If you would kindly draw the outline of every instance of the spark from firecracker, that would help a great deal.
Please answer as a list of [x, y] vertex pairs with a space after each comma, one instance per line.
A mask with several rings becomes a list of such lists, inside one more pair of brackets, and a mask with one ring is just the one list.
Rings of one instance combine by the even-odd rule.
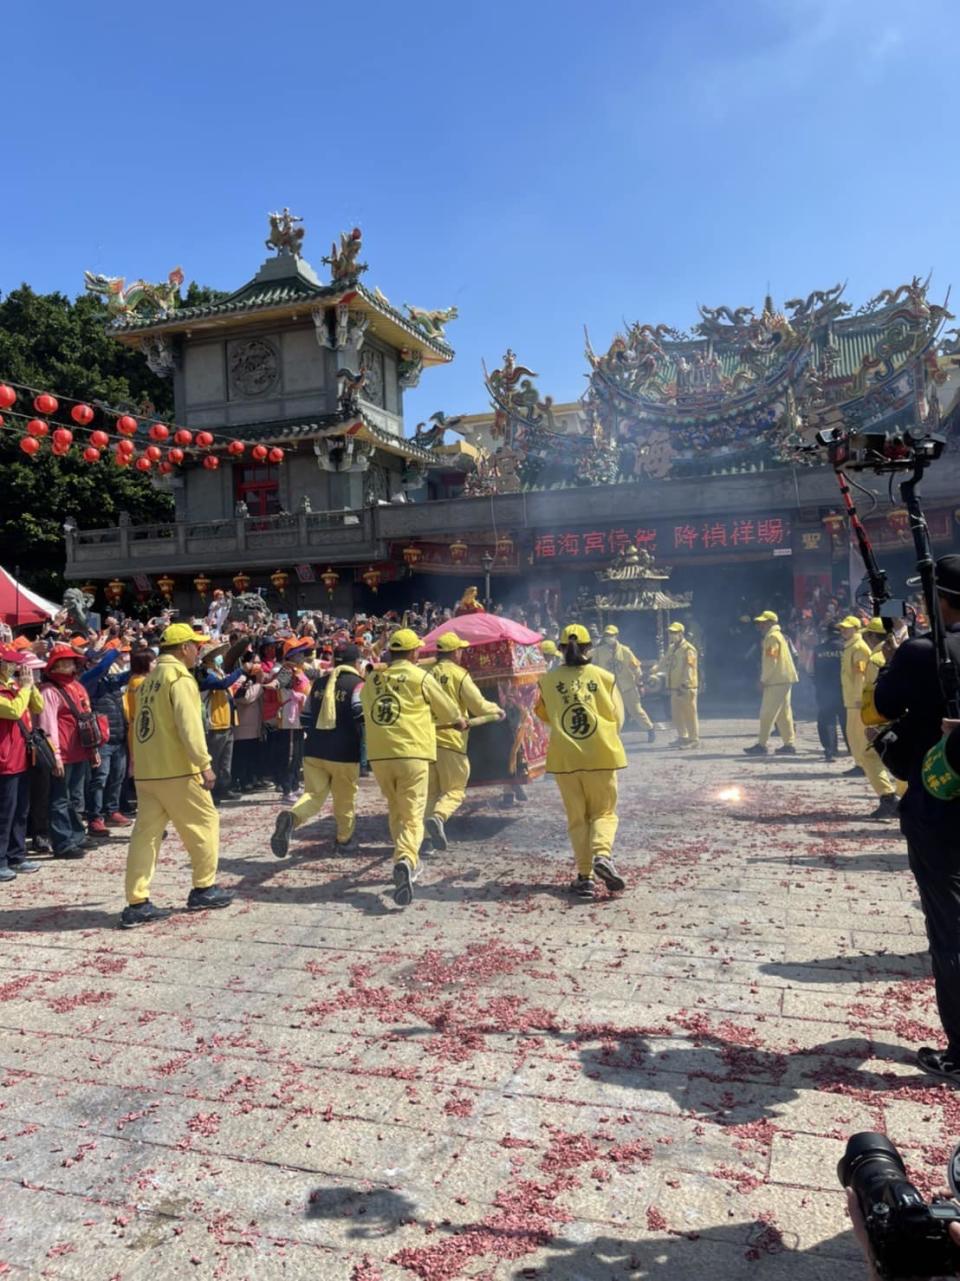
[[741, 787], [735, 786], [731, 786], [720, 790], [717, 794], [717, 799], [727, 802], [736, 803], [741, 801], [743, 796]]

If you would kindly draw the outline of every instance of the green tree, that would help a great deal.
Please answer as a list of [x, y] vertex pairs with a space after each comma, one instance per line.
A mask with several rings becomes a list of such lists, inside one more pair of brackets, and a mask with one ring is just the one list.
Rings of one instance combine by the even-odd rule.
[[[128, 511], [134, 522], [163, 521], [173, 516], [172, 497], [141, 472], [117, 467], [106, 457], [95, 465], [84, 462], [77, 444], [66, 457], [55, 457], [46, 445], [31, 459], [19, 449], [23, 421], [8, 417], [8, 428], [0, 431], [0, 461], [5, 499], [0, 507], [0, 563], [11, 572], [18, 564], [25, 583], [57, 600], [62, 592], [65, 555], [62, 523], [70, 515], [80, 528], [112, 525], [121, 509]], [[37, 294], [25, 283], [0, 300], [0, 380], [90, 403], [98, 401], [139, 414], [152, 414], [169, 419], [173, 416], [172, 384], [152, 374], [141, 354], [115, 341], [105, 330], [108, 319], [105, 303], [88, 293], [71, 300], [61, 293]], [[222, 298], [224, 294], [190, 283], [183, 304], [193, 306]], [[32, 397], [22, 393], [12, 413], [33, 414]], [[49, 421], [74, 428], [66, 405]]]

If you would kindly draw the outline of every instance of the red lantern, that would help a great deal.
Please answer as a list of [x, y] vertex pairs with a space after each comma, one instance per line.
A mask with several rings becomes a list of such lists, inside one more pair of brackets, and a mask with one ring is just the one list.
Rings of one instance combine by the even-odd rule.
[[41, 393], [34, 398], [33, 404], [38, 413], [46, 415], [51, 415], [56, 412], [59, 407], [58, 400], [48, 393]]
[[89, 405], [83, 404], [78, 404], [73, 406], [70, 412], [74, 422], [80, 426], [86, 426], [94, 419], [94, 411]]
[[235, 440], [228, 445], [228, 451], [231, 455], [238, 456], [242, 455], [245, 449], [245, 445], [243, 441]]
[[128, 415], [124, 415], [117, 419], [117, 431], [124, 436], [131, 436], [135, 434], [137, 430], [137, 423], [135, 419]]
[[144, 452], [147, 458], [154, 462], [158, 462], [162, 456], [162, 452], [157, 445], [149, 445]]
[[142, 472], [146, 472], [151, 470], [152, 464], [151, 460], [145, 456], [137, 458], [135, 465], [138, 470]]
[[373, 594], [377, 594], [379, 585], [381, 581], [382, 575], [378, 569], [371, 567], [361, 575], [361, 579]]
[[214, 444], [214, 438], [212, 434], [206, 431], [201, 431], [196, 434], [195, 441], [196, 445], [201, 448], [208, 448]]
[[0, 409], [8, 409], [16, 402], [17, 396], [13, 388], [6, 384], [0, 384]]
[[91, 446], [87, 446], [83, 451], [83, 460], [89, 463], [94, 463], [99, 461], [101, 456], [100, 450]]
[[179, 465], [183, 462], [184, 456], [183, 450], [175, 446], [168, 449], [168, 458], [171, 464]]
[[326, 571], [321, 576], [321, 580], [326, 588], [331, 599], [332, 599], [335, 588], [341, 576], [329, 566]]
[[284, 451], [278, 447], [274, 447], [269, 450], [268, 458], [271, 464], [278, 464], [282, 462], [284, 458]]
[[132, 441], [124, 439], [117, 442], [117, 452], [131, 459], [135, 451], [135, 447]]
[[70, 444], [54, 443], [52, 446], [52, 452], [55, 456], [62, 457], [68, 454], [70, 450]]
[[26, 426], [26, 430], [29, 435], [35, 437], [43, 437], [47, 435], [49, 430], [48, 424], [42, 420], [38, 419], [31, 419]]
[[188, 446], [192, 443], [193, 437], [190, 431], [183, 429], [177, 429], [174, 434], [174, 440], [178, 446]]
[[118, 446], [113, 455], [114, 462], [117, 466], [124, 467], [129, 466], [132, 460], [131, 454], [122, 450]]
[[423, 553], [421, 549], [413, 544], [405, 546], [402, 550], [402, 556], [405, 563], [411, 569], [422, 559]]
[[461, 540], [457, 538], [449, 547], [449, 552], [451, 561], [456, 564], [462, 563], [465, 559], [468, 551], [468, 546]]
[[52, 440], [55, 447], [69, 447], [73, 440], [73, 434], [69, 429], [59, 428], [53, 431]]
[[174, 470], [173, 464], [168, 461], [164, 461], [159, 464], [158, 471], [165, 476], [171, 474]]
[[40, 450], [40, 442], [32, 436], [25, 436], [19, 441], [20, 449], [29, 456], [35, 455]]
[[166, 441], [170, 433], [166, 425], [159, 423], [155, 423], [150, 428], [148, 433], [151, 439], [159, 443]]
[[218, 469], [220, 464], [219, 459], [216, 455], [208, 455], [203, 460], [203, 465], [205, 469], [212, 470]]
[[253, 446], [251, 451], [251, 455], [254, 460], [261, 462], [267, 459], [268, 455], [268, 451], [266, 447], [260, 444]]
[[109, 446], [110, 440], [108, 434], [100, 430], [94, 430], [90, 436], [90, 444], [98, 449], [102, 449]]

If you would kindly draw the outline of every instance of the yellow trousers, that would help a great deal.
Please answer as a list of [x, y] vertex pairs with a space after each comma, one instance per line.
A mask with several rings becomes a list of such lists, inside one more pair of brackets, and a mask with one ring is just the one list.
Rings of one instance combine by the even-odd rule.
[[846, 733], [850, 751], [855, 763], [863, 769], [868, 780], [878, 797], [897, 794], [897, 789], [892, 778], [884, 767], [877, 753], [869, 749], [864, 726], [859, 708], [846, 708]]
[[466, 754], [438, 746], [436, 763], [430, 763], [429, 770], [428, 794], [425, 812], [426, 816], [434, 815], [445, 822], [462, 806], [470, 774], [470, 763]]
[[671, 714], [673, 726], [679, 740], [699, 743], [699, 727], [697, 703], [698, 694], [696, 690], [673, 690], [671, 694]]
[[359, 762], [334, 762], [306, 756], [303, 761], [304, 793], [291, 809], [295, 828], [300, 826], [321, 812], [328, 796], [332, 795], [333, 809], [336, 822], [336, 838], [338, 843], [345, 844], [350, 841], [354, 833], [356, 822], [355, 804], [359, 777]]
[[159, 780], [136, 780], [138, 811], [128, 850], [125, 884], [128, 905], [148, 900], [164, 830], [168, 824], [173, 826], [187, 850], [191, 860], [194, 888], [203, 889], [215, 884], [219, 851], [219, 815], [210, 795], [198, 776]]
[[394, 845], [394, 861], [404, 858], [410, 862], [412, 868], [416, 868], [419, 861], [419, 850], [424, 840], [424, 820], [429, 780], [429, 762], [420, 760], [398, 759], [371, 762], [373, 772], [387, 803], [389, 829]]
[[792, 684], [771, 684], [763, 687], [758, 742], [765, 747], [775, 724], [780, 733], [784, 747], [795, 745], [796, 736], [792, 712]]
[[598, 770], [555, 775], [567, 816], [567, 825], [575, 857], [577, 872], [583, 876], [592, 876], [595, 857], [610, 856], [618, 825], [616, 809], [618, 794], [617, 774], [615, 770]]
[[635, 686], [631, 683], [625, 686], [617, 685], [624, 704], [626, 720], [635, 719], [640, 723], [641, 727], [649, 730], [653, 728], [653, 723], [642, 705], [640, 697]]

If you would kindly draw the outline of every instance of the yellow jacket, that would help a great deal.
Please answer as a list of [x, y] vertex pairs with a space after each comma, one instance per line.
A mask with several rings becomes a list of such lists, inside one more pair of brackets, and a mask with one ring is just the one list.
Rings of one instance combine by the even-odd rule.
[[761, 684], [765, 686], [773, 685], [792, 684], [797, 682], [798, 676], [787, 639], [783, 635], [778, 625], [773, 625], [762, 638]]
[[209, 767], [211, 759], [206, 745], [198, 684], [189, 669], [172, 654], [162, 653], [155, 668], [144, 680], [138, 691], [134, 729], [134, 777], [139, 780], [153, 780], [194, 776]]
[[545, 770], [554, 774], [619, 769], [626, 766], [626, 757], [620, 737], [624, 716], [624, 708], [613, 674], [591, 663], [582, 667], [562, 666], [541, 676], [539, 682], [540, 696], [535, 710], [538, 717], [549, 725], [551, 730]]
[[[42, 712], [44, 707], [43, 698], [37, 685], [19, 685], [11, 698], [0, 700], [0, 719], [19, 721], [28, 710], [33, 714], [38, 714]], [[5, 689], [13, 688], [15, 681], [0, 681], [0, 685]]]
[[690, 641], [685, 638], [670, 646], [660, 667], [665, 672], [667, 690], [675, 692], [698, 689], [698, 651]]
[[[501, 710], [498, 705], [485, 699], [468, 672], [456, 663], [449, 660], [440, 660], [430, 669], [430, 674], [458, 706], [463, 717], [468, 718], [495, 714]], [[466, 755], [469, 731], [461, 731], [451, 728], [437, 728], [436, 733], [437, 746]]]
[[377, 669], [365, 679], [361, 699], [365, 719], [368, 757], [370, 761], [400, 759], [435, 761], [437, 741], [435, 724], [449, 724], [461, 718], [460, 709], [432, 675], [407, 660], [399, 660], [382, 669]]
[[848, 709], [860, 709], [866, 675], [871, 656], [870, 648], [860, 633], [856, 633], [845, 645], [841, 658], [841, 683], [844, 707]]
[[634, 693], [636, 689], [636, 679], [641, 670], [641, 664], [629, 647], [617, 641], [613, 650], [604, 644], [597, 645], [592, 662], [603, 670], [611, 673], [615, 676], [618, 687]]

